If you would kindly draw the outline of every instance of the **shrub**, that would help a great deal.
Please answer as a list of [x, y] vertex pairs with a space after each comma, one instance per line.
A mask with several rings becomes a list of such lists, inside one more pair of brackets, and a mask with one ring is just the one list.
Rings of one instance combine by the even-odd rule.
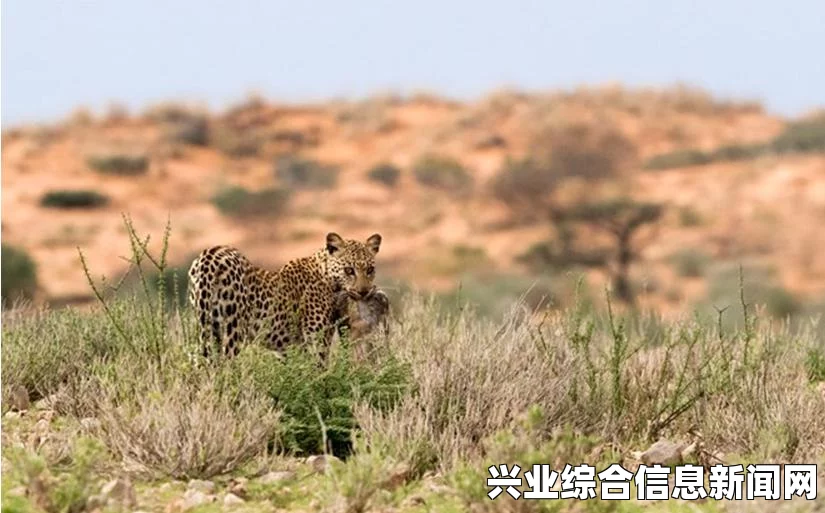
[[494, 196], [502, 202], [516, 209], [524, 218], [533, 218], [547, 216], [542, 207], [544, 202], [560, 183], [561, 177], [553, 171], [549, 165], [544, 165], [530, 158], [521, 160], [508, 159], [504, 166], [492, 180], [491, 185]]
[[87, 164], [92, 168], [99, 172], [106, 174], [125, 176], [135, 176], [144, 174], [148, 171], [149, 161], [148, 157], [141, 155], [113, 154], [115, 155], [104, 155], [92, 156], [87, 159]]
[[45, 193], [40, 200], [41, 206], [52, 208], [75, 209], [95, 208], [104, 206], [109, 203], [109, 198], [105, 195], [92, 190], [57, 190]]
[[167, 130], [167, 139], [173, 142], [196, 146], [208, 146], [210, 139], [209, 122], [205, 116], [192, 115], [182, 119], [171, 122]]
[[332, 166], [323, 165], [315, 161], [291, 156], [281, 156], [275, 160], [275, 174], [277, 178], [285, 187], [311, 189], [328, 189], [333, 187], [337, 184], [338, 170], [336, 167]]
[[678, 209], [679, 225], [683, 227], [695, 227], [703, 224], [704, 220], [701, 214], [695, 209], [691, 207], [683, 207]]
[[774, 150], [778, 152], [821, 152], [825, 151], [825, 113], [813, 118], [793, 123], [788, 126], [781, 135], [775, 138], [771, 145]]
[[31, 258], [23, 249], [3, 243], [0, 253], [0, 260], [2, 264], [2, 275], [0, 279], [0, 287], [2, 291], [2, 303], [12, 302], [20, 299], [28, 299], [32, 297], [37, 287], [36, 265]]
[[[532, 151], [542, 161], [546, 161], [555, 174], [565, 177], [576, 177], [588, 180], [600, 180], [612, 178], [628, 166], [636, 157], [636, 148], [622, 133], [613, 128], [597, 128], [584, 124], [575, 124], [550, 129], [534, 140]], [[550, 152], [547, 156], [546, 149]]]
[[705, 153], [699, 150], [693, 149], [686, 149], [658, 155], [651, 158], [647, 161], [644, 167], [650, 170], [660, 170], [703, 165], [711, 162], [711, 158]]
[[318, 372], [318, 357], [303, 348], [291, 348], [284, 360], [269, 350], [255, 348], [240, 354], [238, 365], [248, 369], [258, 389], [266, 391], [282, 414], [281, 419], [280, 444], [288, 451], [299, 454], [312, 454], [329, 450], [340, 457], [350, 453], [352, 439], [357, 425], [353, 409], [355, 403], [361, 399], [378, 411], [386, 411], [392, 408], [407, 391], [409, 377], [405, 366], [388, 354], [381, 355], [381, 365], [370, 366], [367, 362], [356, 362], [345, 345], [332, 352], [323, 372]]
[[672, 258], [678, 274], [683, 277], [695, 278], [704, 276], [709, 260], [708, 256], [703, 252], [693, 249], [685, 249], [674, 254]]
[[258, 191], [251, 191], [239, 186], [232, 186], [222, 190], [212, 198], [212, 203], [225, 215], [240, 218], [247, 218], [263, 216], [277, 216], [283, 213], [287, 206], [290, 194], [288, 190], [277, 188], [269, 188]]
[[451, 158], [433, 155], [424, 155], [417, 160], [413, 167], [414, 176], [418, 182], [424, 186], [443, 190], [454, 194], [463, 195], [471, 191], [473, 183], [472, 177], [458, 161]]
[[768, 313], [777, 318], [782, 319], [796, 315], [802, 310], [802, 306], [799, 300], [789, 291], [783, 287], [779, 286], [773, 286], [766, 291], [765, 303]]
[[233, 158], [242, 158], [255, 157], [260, 155], [265, 141], [262, 132], [249, 129], [240, 129], [234, 128], [225, 124], [220, 124], [209, 129], [209, 145], [214, 147], [223, 153]]
[[395, 165], [385, 163], [377, 165], [368, 171], [367, 175], [370, 180], [384, 185], [391, 188], [396, 186], [400, 177], [401, 171]]

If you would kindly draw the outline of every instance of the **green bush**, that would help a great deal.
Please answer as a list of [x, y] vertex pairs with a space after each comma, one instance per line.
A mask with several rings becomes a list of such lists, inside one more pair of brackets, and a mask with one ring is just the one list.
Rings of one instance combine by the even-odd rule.
[[689, 149], [685, 150], [678, 150], [673, 152], [657, 155], [649, 159], [645, 165], [645, 168], [651, 170], [661, 170], [684, 167], [697, 166], [707, 164], [711, 162], [711, 157], [704, 152], [694, 149]]
[[771, 145], [774, 150], [781, 153], [788, 152], [821, 152], [825, 151], [825, 113], [807, 120], [796, 122], [789, 125], [782, 134], [775, 138]]
[[418, 182], [424, 186], [443, 190], [455, 194], [462, 195], [470, 192], [473, 184], [472, 177], [457, 160], [447, 157], [432, 155], [424, 155], [417, 160], [413, 167], [414, 176]]
[[332, 188], [336, 185], [338, 176], [338, 169], [335, 167], [321, 164], [315, 161], [292, 156], [282, 156], [276, 159], [274, 166], [276, 176], [283, 186], [291, 188], [316, 189], [327, 189]]
[[783, 287], [778, 285], [769, 288], [766, 293], [765, 303], [768, 313], [777, 318], [782, 319], [793, 316], [801, 312], [802, 308], [801, 302], [789, 291]]
[[710, 258], [704, 253], [695, 249], [686, 249], [678, 252], [672, 256], [672, 259], [678, 274], [683, 277], [695, 278], [704, 276]]
[[51, 208], [76, 209], [80, 209], [101, 207], [107, 205], [109, 201], [108, 196], [91, 190], [58, 190], [46, 192], [41, 198], [40, 201], [41, 206]]
[[381, 412], [391, 409], [408, 390], [410, 378], [407, 367], [388, 354], [379, 366], [355, 361], [346, 344], [331, 353], [324, 369], [320, 372], [318, 358], [310, 351], [297, 347], [287, 351], [286, 358], [281, 358], [271, 351], [253, 347], [239, 355], [238, 364], [250, 372], [257, 387], [267, 392], [281, 414], [280, 444], [288, 451], [299, 454], [313, 454], [325, 451], [324, 438], [328, 449], [340, 457], [349, 453], [356, 424], [352, 406], [362, 399]]
[[[543, 201], [547, 200], [548, 196], [558, 185], [563, 178], [558, 174], [554, 172], [550, 165], [543, 165], [536, 161], [528, 158], [521, 160], [507, 160], [503, 167], [492, 180], [491, 185], [494, 196], [505, 204], [515, 207], [525, 217], [543, 217], [547, 215], [541, 207]], [[518, 204], [525, 208], [517, 208]]]
[[396, 186], [402, 172], [395, 166], [391, 164], [385, 163], [377, 165], [369, 170], [367, 174], [369, 180], [379, 183], [391, 188]]
[[144, 174], [148, 171], [149, 163], [148, 157], [141, 155], [113, 154], [115, 155], [104, 155], [92, 156], [87, 159], [87, 164], [93, 169], [101, 173], [114, 175], [127, 176], [136, 176]]
[[2, 303], [11, 302], [20, 299], [28, 299], [32, 297], [37, 287], [36, 265], [31, 258], [23, 249], [3, 243], [0, 258], [2, 262], [2, 276], [0, 280], [0, 287], [2, 291]]
[[195, 115], [190, 115], [174, 121], [170, 123], [167, 129], [167, 139], [173, 142], [196, 146], [207, 146], [210, 141], [209, 121], [205, 116]]
[[240, 218], [246, 218], [264, 216], [277, 216], [283, 213], [287, 206], [290, 195], [289, 190], [278, 188], [269, 188], [258, 191], [251, 191], [239, 186], [232, 186], [222, 190], [212, 198], [212, 203], [225, 215]]
[[698, 211], [691, 207], [687, 206], [688, 207], [683, 207], [678, 210], [679, 221], [679, 225], [683, 227], [692, 227], [701, 226], [704, 222], [702, 215]]
[[220, 124], [209, 129], [208, 145], [214, 147], [223, 153], [233, 158], [243, 158], [256, 157], [261, 154], [265, 140], [262, 132], [250, 129], [238, 129], [224, 124]]

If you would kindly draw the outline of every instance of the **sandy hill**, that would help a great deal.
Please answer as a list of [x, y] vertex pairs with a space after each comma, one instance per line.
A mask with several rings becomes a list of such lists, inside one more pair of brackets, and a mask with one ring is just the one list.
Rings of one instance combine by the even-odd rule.
[[[97, 118], [81, 110], [59, 124], [5, 130], [2, 142], [2, 240], [27, 250], [37, 263], [41, 297], [61, 302], [90, 296], [78, 262], [77, 246], [83, 249], [94, 272], [112, 277], [121, 274], [127, 265], [119, 257], [130, 253], [120, 213], [129, 213], [139, 231], [160, 238], [168, 218], [173, 227], [169, 258], [182, 265], [203, 246], [219, 243], [236, 244], [260, 264], [273, 266], [316, 249], [330, 230], [361, 239], [376, 231], [384, 235], [379, 272], [428, 288], [448, 289], [467, 273], [538, 276], [518, 258], [531, 246], [557, 235], [547, 221], [515, 222], [514, 207], [498, 199], [491, 185], [508, 162], [527, 157], [553, 144], [554, 134], [610, 133], [628, 142], [632, 152], [623, 162], [620, 177], [592, 189], [594, 196], [606, 191], [666, 205], [663, 217], [645, 233], [639, 261], [632, 266], [633, 278], [646, 286], [645, 300], [663, 309], [673, 309], [705, 294], [710, 277], [704, 272], [680, 272], [674, 256], [691, 252], [712, 262], [758, 264], [775, 269], [778, 283], [804, 299], [819, 300], [825, 289], [825, 260], [820, 226], [825, 218], [825, 154], [814, 151], [778, 152], [646, 169], [653, 158], [683, 150], [711, 153], [720, 148], [751, 148], [776, 139], [790, 126], [789, 121], [767, 113], [757, 104], [720, 101], [693, 89], [632, 90], [613, 86], [556, 93], [497, 92], [474, 103], [460, 103], [422, 94], [407, 98], [389, 96], [312, 105], [279, 105], [255, 97], [219, 115], [180, 105], [159, 105], [133, 116], [119, 109]], [[45, 194], [79, 190], [94, 191], [106, 197], [99, 205], [87, 208], [44, 207]], [[374, 167], [389, 163], [400, 171], [395, 185], [386, 185]], [[586, 180], [561, 196], [580, 202], [592, 188]], [[588, 274], [595, 285], [604, 281], [606, 271], [593, 268]], [[417, 171], [426, 155], [435, 163], [430, 175]], [[455, 180], [453, 171], [438, 169], [458, 165], [467, 173]], [[602, 240], [587, 232], [583, 244]], [[591, 149], [597, 156], [602, 139]]]

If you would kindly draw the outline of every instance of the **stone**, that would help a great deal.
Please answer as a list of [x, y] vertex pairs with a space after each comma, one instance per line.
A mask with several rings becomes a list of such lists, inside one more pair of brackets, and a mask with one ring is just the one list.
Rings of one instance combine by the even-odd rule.
[[245, 503], [244, 499], [232, 493], [227, 493], [222, 501], [225, 506], [235, 506], [240, 505]]
[[262, 476], [258, 479], [259, 482], [265, 484], [272, 484], [285, 481], [291, 480], [295, 478], [296, 476], [295, 472], [289, 471], [271, 471], [266, 474]]
[[679, 444], [665, 440], [659, 440], [646, 450], [637, 456], [644, 464], [649, 465], [658, 464], [666, 466], [682, 463], [682, 452], [685, 447], [685, 444]]
[[318, 473], [324, 473], [333, 461], [341, 461], [334, 456], [330, 455], [312, 455], [307, 458], [306, 463], [308, 465], [312, 468], [312, 470]]
[[208, 494], [196, 489], [188, 489], [180, 501], [176, 505], [180, 508], [177, 510], [184, 512], [195, 508], [204, 504], [214, 502], [217, 498], [213, 495]]
[[187, 488], [190, 490], [196, 490], [202, 492], [206, 494], [210, 494], [214, 493], [215, 489], [215, 483], [211, 481], [205, 480], [193, 479], [188, 482]]

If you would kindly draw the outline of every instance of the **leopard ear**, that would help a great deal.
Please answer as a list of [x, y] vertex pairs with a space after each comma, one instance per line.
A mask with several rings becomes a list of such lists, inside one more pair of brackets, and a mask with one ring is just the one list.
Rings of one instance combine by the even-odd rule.
[[336, 252], [341, 250], [344, 244], [344, 241], [341, 236], [333, 232], [329, 232], [326, 237], [326, 248], [330, 255]]
[[380, 245], [382, 241], [382, 237], [379, 233], [375, 233], [368, 238], [366, 242], [367, 246], [372, 252], [373, 254], [377, 254], [379, 251]]

